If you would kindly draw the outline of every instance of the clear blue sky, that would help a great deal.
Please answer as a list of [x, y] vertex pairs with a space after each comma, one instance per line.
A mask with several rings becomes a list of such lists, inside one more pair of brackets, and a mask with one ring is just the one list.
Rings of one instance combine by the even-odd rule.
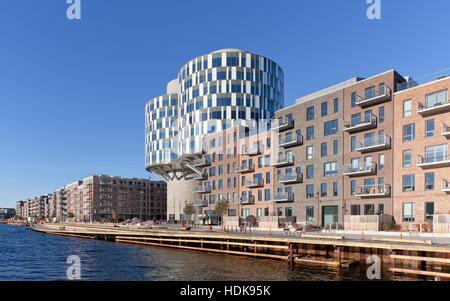
[[450, 27], [448, 22], [450, 0], [382, 0], [382, 20], [369, 21], [366, 16], [368, 5], [365, 0], [276, 1], [256, 0], [194, 0], [190, 1], [180, 0], [82, 0], [82, 21], [66, 19], [66, 0], [1, 0], [0, 5], [0, 207], [14, 207], [17, 200], [51, 192], [64, 185], [92, 174], [107, 174], [128, 177], [148, 177], [144, 167], [144, 107], [147, 100], [164, 93], [167, 82], [175, 78], [180, 67], [190, 59], [221, 48], [239, 48], [271, 58], [283, 67], [285, 74], [285, 105], [293, 104], [296, 98], [355, 76], [369, 76], [394, 68], [402, 74], [419, 77], [450, 67]]

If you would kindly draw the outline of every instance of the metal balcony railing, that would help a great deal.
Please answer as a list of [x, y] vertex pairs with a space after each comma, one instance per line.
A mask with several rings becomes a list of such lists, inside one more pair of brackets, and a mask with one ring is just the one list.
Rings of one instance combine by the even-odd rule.
[[361, 197], [385, 197], [390, 196], [391, 192], [391, 186], [387, 184], [378, 184], [376, 185], [372, 185], [360, 186], [356, 187], [355, 195]]
[[279, 183], [282, 184], [287, 184], [302, 183], [303, 181], [303, 173], [287, 173], [289, 174], [279, 175], [278, 180]]
[[246, 173], [253, 172], [255, 169], [253, 165], [245, 164], [243, 164], [243, 165], [235, 167], [234, 170], [235, 173]]
[[258, 144], [256, 144], [249, 148], [244, 148], [243, 153], [243, 155], [248, 155], [252, 156], [257, 155], [262, 153], [262, 147]]
[[285, 156], [278, 158], [278, 159], [270, 165], [278, 167], [283, 167], [291, 165], [295, 164], [294, 163], [294, 157], [292, 156]]
[[199, 174], [197, 173], [193, 175], [193, 179], [198, 180], [204, 180], [208, 179], [208, 175], [207, 173], [203, 173]]
[[360, 106], [361, 107], [366, 107], [378, 104], [383, 102], [390, 101], [392, 98], [392, 92], [390, 88], [386, 86], [376, 89], [374, 89], [373, 92], [367, 94], [364, 98], [360, 97], [356, 100], [356, 105]]
[[294, 128], [294, 120], [292, 119], [287, 119], [286, 121], [278, 120], [279, 119], [273, 121], [273, 123], [272, 130], [281, 132], [287, 130]]
[[262, 178], [256, 177], [258, 178], [249, 179], [245, 180], [244, 185], [242, 186], [251, 188], [263, 186], [264, 184], [264, 182]]
[[450, 166], [450, 159], [447, 153], [444, 155], [427, 155], [429, 156], [418, 155], [417, 160], [417, 166], [425, 168], [430, 167], [439, 167]]
[[277, 202], [293, 202], [294, 200], [294, 194], [291, 192], [278, 192], [280, 193], [274, 193], [271, 199], [272, 201]]
[[210, 165], [211, 163], [211, 159], [207, 157], [199, 159], [193, 161], [193, 163], [192, 163], [194, 167], [205, 167]]
[[343, 169], [343, 175], [348, 176], [362, 176], [375, 174], [377, 171], [377, 165], [376, 163], [373, 163], [369, 164], [355, 167], [351, 165], [345, 165]]
[[356, 151], [363, 153], [388, 149], [391, 147], [391, 137], [386, 135], [377, 135], [379, 136], [364, 138], [362, 141], [358, 140], [356, 142]]
[[252, 194], [252, 196], [243, 196], [241, 197], [240, 204], [245, 204], [243, 205], [250, 204], [254, 204], [255, 202], [255, 198]]
[[450, 111], [450, 104], [446, 98], [445, 100], [437, 101], [433, 103], [425, 104], [425, 106], [422, 102], [418, 102], [418, 109], [417, 113], [425, 117], [425, 116], [429, 116], [431, 115]]
[[343, 131], [350, 133], [354, 133], [360, 131], [362, 131], [375, 128], [377, 127], [377, 117], [373, 114], [367, 116], [366, 120], [362, 121], [358, 118], [353, 119], [351, 123], [344, 121], [344, 127]]
[[282, 147], [287, 148], [303, 144], [303, 136], [301, 135], [295, 135], [294, 137], [288, 138], [280, 138], [279, 141], [279, 146]]
[[194, 200], [193, 205], [193, 206], [198, 207], [207, 207], [208, 205], [208, 201], [206, 200]]
[[211, 187], [209, 186], [197, 186], [196, 188], [195, 186], [194, 193], [210, 193], [211, 191]]

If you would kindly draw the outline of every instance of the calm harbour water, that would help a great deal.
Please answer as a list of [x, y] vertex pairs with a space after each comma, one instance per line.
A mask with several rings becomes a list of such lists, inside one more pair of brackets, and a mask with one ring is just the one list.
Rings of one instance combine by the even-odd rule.
[[[36, 232], [22, 227], [0, 224], [0, 281], [19, 280], [45, 281], [60, 280], [66, 280], [66, 271], [69, 266], [66, 262], [69, 255], [78, 255], [81, 260], [81, 280], [144, 280], [151, 281], [155, 280], [198, 281], [202, 280], [211, 281], [224, 281], [228, 280], [245, 281], [293, 281], [368, 280], [366, 276], [366, 268], [361, 267], [354, 268], [349, 271], [340, 271], [336, 269], [313, 265], [292, 265], [281, 261], [250, 258], [156, 247], [141, 246], [93, 240], [50, 235]], [[414, 280], [409, 278], [394, 276], [383, 269], [382, 280]]]

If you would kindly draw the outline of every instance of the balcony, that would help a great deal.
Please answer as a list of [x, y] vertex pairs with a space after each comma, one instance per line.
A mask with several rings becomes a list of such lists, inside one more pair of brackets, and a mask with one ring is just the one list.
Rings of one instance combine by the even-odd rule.
[[260, 148], [259, 144], [256, 144], [252, 147], [247, 149], [247, 148], [244, 149], [243, 154], [243, 155], [247, 155], [252, 156], [258, 155], [262, 153], [261, 150], [261, 146]]
[[344, 171], [343, 175], [346, 176], [352, 177], [363, 176], [373, 175], [377, 173], [377, 163], [373, 163], [369, 165], [365, 165], [357, 167], [350, 166], [348, 165], [344, 166]]
[[279, 141], [279, 147], [289, 148], [292, 147], [300, 145], [304, 144], [303, 143], [303, 136], [301, 135], [297, 135], [293, 138], [287, 138], [289, 139], [284, 138], [280, 138]]
[[302, 183], [303, 181], [303, 174], [301, 173], [296, 174], [298, 173], [291, 174], [293, 173], [287, 173], [289, 174], [281, 175], [278, 178], [278, 183], [283, 184], [289, 184]]
[[264, 182], [262, 178], [252, 178], [254, 179], [246, 180], [243, 185], [243, 186], [248, 188], [252, 188], [261, 187], [264, 185]]
[[294, 164], [294, 157], [292, 156], [285, 156], [281, 158], [279, 158], [275, 161], [277, 162], [272, 163], [271, 166], [279, 167], [283, 167], [290, 166]]
[[423, 117], [431, 116], [432, 115], [446, 112], [450, 112], [450, 103], [446, 100], [441, 100], [443, 101], [436, 102], [432, 104], [426, 104], [424, 105], [420, 102], [418, 102], [418, 109], [417, 113], [421, 115]]
[[368, 95], [367, 95], [365, 99], [361, 98], [357, 99], [356, 104], [357, 105], [362, 108], [368, 107], [370, 106], [379, 104], [384, 102], [391, 101], [392, 97], [391, 89], [389, 87], [385, 87]]
[[199, 174], [197, 173], [193, 175], [193, 179], [198, 180], [207, 180], [208, 178], [208, 174], [206, 173]]
[[194, 167], [202, 168], [203, 167], [209, 166], [211, 165], [211, 161], [210, 158], [201, 158], [203, 159], [198, 159], [193, 161], [193, 163], [192, 163]]
[[209, 186], [199, 186], [195, 187], [195, 188], [193, 192], [195, 193], [199, 193], [201, 194], [206, 193], [210, 193], [211, 191], [211, 187]]
[[442, 136], [447, 137], [445, 138], [450, 138], [450, 127], [448, 126], [444, 123], [442, 125]]
[[280, 132], [295, 128], [294, 127], [294, 121], [293, 119], [289, 119], [284, 122], [279, 120], [277, 120], [275, 121], [275, 125], [271, 128], [272, 130]]
[[208, 205], [208, 201], [206, 200], [194, 200], [193, 205], [195, 207], [207, 207]]
[[386, 135], [380, 135], [382, 136], [366, 138], [362, 141], [356, 141], [356, 151], [363, 153], [365, 153], [383, 150], [392, 148], [391, 147], [391, 137], [390, 137]]
[[379, 185], [374, 185], [360, 186], [356, 187], [355, 196], [362, 197], [360, 198], [373, 197], [389, 197], [391, 194], [391, 186], [387, 184], [377, 184]]
[[234, 170], [235, 173], [243, 173], [241, 174], [247, 173], [254, 172], [255, 169], [253, 165], [244, 164], [244, 165], [236, 167]]
[[277, 193], [272, 196], [271, 201], [276, 202], [293, 202], [294, 200], [294, 194], [291, 192], [279, 192], [281, 193]]
[[450, 193], [450, 186], [448, 180], [444, 179], [441, 182], [441, 191], [448, 193]]
[[343, 131], [351, 134], [354, 133], [367, 130], [376, 128], [377, 126], [377, 118], [375, 115], [371, 114], [365, 121], [356, 120], [352, 120], [352, 124], [344, 121], [344, 127]]
[[450, 166], [450, 159], [447, 154], [445, 155], [434, 155], [426, 156], [418, 155], [417, 160], [417, 165], [418, 167], [427, 168], [432, 168], [445, 167]]
[[253, 196], [242, 196], [241, 199], [240, 204], [247, 205], [254, 204], [255, 202], [255, 197]]

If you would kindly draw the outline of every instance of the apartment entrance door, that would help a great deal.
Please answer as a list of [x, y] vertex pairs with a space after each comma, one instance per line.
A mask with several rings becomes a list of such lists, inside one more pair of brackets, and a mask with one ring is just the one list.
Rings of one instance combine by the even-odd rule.
[[323, 206], [322, 209], [322, 226], [324, 227], [329, 226], [333, 223], [337, 223], [338, 221], [338, 206]]

